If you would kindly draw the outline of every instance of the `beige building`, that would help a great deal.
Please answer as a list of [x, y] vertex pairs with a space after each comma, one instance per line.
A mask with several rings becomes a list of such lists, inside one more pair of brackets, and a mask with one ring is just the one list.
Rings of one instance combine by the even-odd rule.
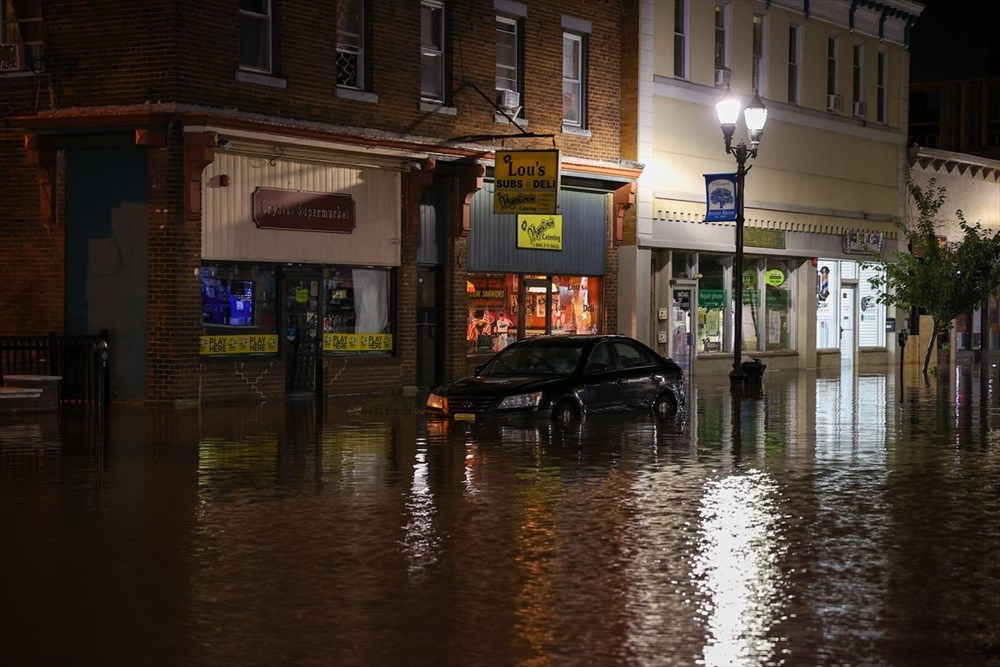
[[[660, 351], [686, 363], [694, 374], [728, 372], [733, 364], [735, 222], [707, 222], [707, 175], [734, 174], [738, 164], [726, 151], [715, 107], [728, 85], [747, 105], [756, 91], [769, 112], [758, 154], [747, 162], [743, 278], [743, 351], [778, 369], [892, 364], [896, 350], [895, 313], [876, 303], [866, 277], [878, 269], [864, 265], [866, 244], [880, 244], [891, 252], [897, 239], [889, 219], [903, 210], [909, 56], [906, 49], [908, 33], [923, 7], [907, 0], [846, 2], [837, 0], [639, 0], [633, 11], [638, 33], [632, 65], [639, 76], [633, 109], [623, 109], [623, 124], [635, 117], [634, 151], [645, 168], [638, 185], [634, 244], [621, 247], [619, 323], [623, 331], [654, 344]], [[747, 140], [741, 118], [732, 144]]]

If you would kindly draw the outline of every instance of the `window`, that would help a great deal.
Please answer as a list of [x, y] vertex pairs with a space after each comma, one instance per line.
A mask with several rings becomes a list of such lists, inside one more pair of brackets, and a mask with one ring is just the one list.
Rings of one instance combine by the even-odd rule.
[[365, 0], [337, 0], [336, 8], [337, 14], [337, 32], [336, 53], [337, 85], [365, 91], [367, 85], [365, 51]]
[[421, 95], [424, 100], [443, 102], [445, 98], [445, 40], [444, 7], [443, 3], [435, 0], [424, 0], [421, 4]]
[[388, 268], [329, 268], [325, 271], [324, 290], [322, 348], [325, 354], [372, 354], [391, 353], [394, 348], [393, 323], [391, 317], [393, 311], [392, 272]]
[[240, 0], [239, 11], [240, 41], [240, 69], [266, 74], [273, 74], [272, 35], [273, 26], [272, 15], [272, 0]]
[[798, 104], [799, 100], [799, 67], [800, 53], [799, 26], [792, 24], [789, 28], [788, 51], [788, 70], [787, 93], [787, 99], [789, 103]]
[[838, 94], [838, 60], [839, 38], [831, 36], [828, 40], [827, 67], [827, 94], [831, 96]]
[[839, 330], [840, 324], [839, 301], [837, 296], [840, 292], [840, 262], [833, 259], [819, 259], [816, 278], [817, 306], [817, 338], [816, 345], [818, 349], [836, 349], [840, 346], [840, 335]]
[[687, 60], [686, 56], [687, 46], [686, 38], [687, 28], [687, 4], [688, 0], [675, 0], [674, 7], [674, 76], [683, 79], [687, 78]]
[[726, 42], [726, 6], [721, 4], [715, 4], [714, 33], [714, 61], [716, 71], [722, 70], [728, 67], [727, 63]]
[[888, 67], [888, 53], [884, 50], [879, 50], [878, 55], [877, 71], [876, 94], [876, 118], [878, 122], [885, 123], [887, 119], [887, 89]]
[[753, 90], [757, 92], [761, 91], [763, 86], [764, 64], [764, 16], [759, 14], [754, 14], [752, 28], [753, 32], [752, 39], [753, 58], [752, 63], [752, 82]]
[[856, 104], [863, 102], [863, 46], [860, 44], [853, 44], [852, 74], [852, 101]]
[[574, 127], [584, 127], [585, 91], [585, 83], [584, 78], [585, 40], [582, 35], [570, 33], [563, 33], [563, 124]]
[[496, 19], [496, 76], [495, 87], [498, 92], [496, 105], [515, 116], [520, 112], [522, 87], [521, 82], [521, 65], [523, 50], [520, 20], [498, 15]]
[[202, 265], [200, 274], [201, 284], [203, 329], [200, 344], [200, 354], [204, 356], [256, 356], [278, 354], [278, 338], [276, 324], [276, 274], [273, 266], [229, 263], [207, 263]]
[[0, 4], [0, 71], [9, 71], [28, 70], [36, 72], [42, 71], [42, 17], [41, 0], [3, 0]]
[[723, 352], [723, 338], [726, 307], [731, 301], [730, 291], [727, 286], [732, 284], [726, 281], [726, 269], [721, 256], [700, 254], [698, 258], [698, 272], [703, 275], [698, 284], [697, 333], [699, 350], [706, 352]]

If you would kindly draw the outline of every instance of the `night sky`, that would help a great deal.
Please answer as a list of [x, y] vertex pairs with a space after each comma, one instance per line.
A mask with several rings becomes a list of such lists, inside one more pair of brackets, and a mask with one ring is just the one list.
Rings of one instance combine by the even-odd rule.
[[916, 0], [926, 7], [911, 31], [911, 81], [932, 81], [992, 77], [1000, 77], [1000, 38], [996, 35], [1000, 27], [1000, 0]]

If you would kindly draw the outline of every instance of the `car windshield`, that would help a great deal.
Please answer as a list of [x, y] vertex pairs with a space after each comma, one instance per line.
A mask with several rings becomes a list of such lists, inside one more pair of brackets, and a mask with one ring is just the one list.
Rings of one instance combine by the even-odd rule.
[[582, 352], [581, 348], [562, 345], [527, 345], [519, 346], [515, 345], [504, 349], [482, 369], [481, 375], [487, 376], [531, 374], [560, 375], [572, 373], [578, 364]]

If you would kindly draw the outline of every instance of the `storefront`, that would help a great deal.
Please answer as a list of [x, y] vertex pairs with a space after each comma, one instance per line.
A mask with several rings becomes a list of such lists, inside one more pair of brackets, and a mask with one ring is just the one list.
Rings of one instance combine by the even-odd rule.
[[379, 362], [398, 377], [396, 306], [396, 275], [399, 265], [401, 169], [397, 162], [351, 164], [349, 154], [297, 154], [292, 147], [280, 151], [234, 136], [203, 173], [202, 261], [200, 271], [202, 311], [200, 346], [204, 392], [239, 391], [251, 382], [260, 395], [266, 390], [290, 396], [323, 394], [332, 383], [357, 381], [347, 366], [363, 363], [377, 381]]
[[543, 334], [580, 334], [605, 332], [608, 325], [605, 305], [609, 250], [611, 246], [610, 192], [622, 185], [621, 181], [608, 183], [606, 190], [572, 187], [572, 179], [564, 178], [560, 196], [560, 214], [555, 216], [522, 216], [493, 213], [493, 183], [488, 181], [472, 200], [472, 222], [469, 234], [466, 292], [467, 309], [466, 352], [473, 360], [498, 350], [516, 339]]

